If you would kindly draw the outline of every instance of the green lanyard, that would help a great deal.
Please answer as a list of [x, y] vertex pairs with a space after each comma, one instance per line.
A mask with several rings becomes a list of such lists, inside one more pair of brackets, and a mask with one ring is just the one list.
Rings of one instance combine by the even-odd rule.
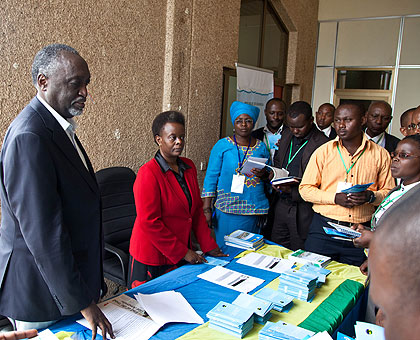
[[267, 135], [268, 134], [264, 133], [265, 140], [265, 144], [266, 144], [268, 150], [270, 151], [271, 150], [269, 141], [267, 137]]
[[407, 191], [403, 191], [397, 196], [392, 199], [384, 200], [378, 207], [375, 211], [373, 215], [372, 214], [371, 224], [372, 224], [374, 219], [376, 218], [376, 214], [382, 209], [383, 209], [398, 199], [408, 191], [406, 190]]
[[345, 183], [346, 181], [347, 183], [348, 175], [349, 173], [354, 166], [361, 157], [365, 151], [366, 150], [366, 146], [356, 160], [351, 166], [348, 170], [346, 166], [340, 150], [339, 147], [338, 142], [337, 144], [337, 148], [341, 159], [345, 169], [346, 173]]
[[293, 160], [299, 152], [308, 142], [308, 140], [305, 141], [302, 145], [295, 153], [292, 157], [291, 153], [292, 155], [292, 151], [293, 143], [291, 139], [290, 146], [288, 161], [286, 167], [286, 171], [288, 168], [288, 167]]
[[378, 146], [384, 138], [385, 134], [386, 133], [383, 133], [379, 140], [376, 142], [375, 142]]

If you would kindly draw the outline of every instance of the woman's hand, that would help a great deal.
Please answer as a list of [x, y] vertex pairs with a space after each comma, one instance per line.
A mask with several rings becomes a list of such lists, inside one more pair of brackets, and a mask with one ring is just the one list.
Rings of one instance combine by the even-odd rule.
[[218, 247], [206, 253], [209, 255], [213, 257], [225, 257], [229, 256], [228, 254], [224, 254], [219, 247]]
[[268, 178], [269, 174], [267, 170], [265, 168], [261, 169], [253, 168], [251, 171], [253, 175], [262, 179], [264, 179]]
[[188, 249], [188, 250], [185, 256], [184, 255], [184, 260], [190, 263], [191, 264], [197, 264], [207, 262], [207, 261], [203, 256], [198, 254], [192, 250], [190, 249]]

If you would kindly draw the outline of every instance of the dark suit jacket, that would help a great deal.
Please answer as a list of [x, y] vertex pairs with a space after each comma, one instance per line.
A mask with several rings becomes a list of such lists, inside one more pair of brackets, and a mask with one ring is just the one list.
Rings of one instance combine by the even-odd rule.
[[190, 210], [186, 196], [172, 171], [163, 172], [155, 158], [151, 160], [140, 168], [133, 188], [136, 205], [137, 217], [134, 225], [130, 242], [130, 255], [141, 263], [149, 265], [162, 265], [175, 264], [182, 260], [190, 248], [190, 234], [192, 229], [204, 253], [217, 248], [217, 244], [211, 236], [203, 211], [199, 188], [197, 180], [197, 172], [193, 162], [186, 158], [180, 158], [190, 167], [183, 173], [191, 194], [192, 205]]
[[332, 140], [336, 138], [337, 136], [336, 129], [335, 131], [334, 127], [332, 127], [331, 130], [330, 134], [328, 138], [330, 139], [328, 140]]
[[[310, 223], [311, 223], [313, 214], [312, 204], [303, 200], [299, 193], [298, 185], [292, 187], [291, 195], [292, 197], [292, 202], [297, 203], [297, 219], [298, 233], [302, 239], [306, 239]], [[302, 177], [311, 156], [316, 149], [323, 144], [329, 141], [325, 134], [318, 129], [314, 124], [312, 135], [303, 151], [298, 177]], [[288, 155], [287, 151], [288, 151], [293, 135], [289, 129], [287, 129], [281, 138], [279, 148], [274, 157], [274, 166], [278, 168], [282, 168], [284, 160]], [[275, 210], [275, 214], [280, 214], [283, 212]]]
[[1, 153], [1, 205], [0, 252], [0, 314], [22, 321], [48, 321], [76, 313], [98, 299], [103, 282], [102, 267], [102, 251], [103, 247], [100, 214], [100, 196], [92, 167], [86, 154], [79, 141], [77, 142], [87, 162], [89, 171], [85, 167], [66, 133], [49, 111], [43, 106], [37, 98], [33, 98], [12, 123], [6, 134]]
[[400, 139], [396, 137], [385, 132], [385, 148], [389, 153], [394, 152]]
[[264, 141], [264, 127], [262, 127], [253, 131], [252, 132], [252, 136], [259, 140]]

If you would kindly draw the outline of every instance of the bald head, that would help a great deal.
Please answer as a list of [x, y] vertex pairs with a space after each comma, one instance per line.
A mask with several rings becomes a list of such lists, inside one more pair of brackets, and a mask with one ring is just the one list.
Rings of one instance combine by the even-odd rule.
[[420, 334], [420, 277], [420, 266], [418, 266], [418, 258], [420, 251], [420, 213], [418, 207], [418, 201], [416, 194], [420, 195], [420, 188], [416, 187], [406, 196], [401, 198], [397, 205], [391, 207], [388, 216], [378, 224], [369, 253], [369, 269], [371, 273], [371, 287], [370, 292], [373, 300], [383, 311], [385, 315], [385, 331], [387, 340], [397, 340], [412, 339], [412, 334]]

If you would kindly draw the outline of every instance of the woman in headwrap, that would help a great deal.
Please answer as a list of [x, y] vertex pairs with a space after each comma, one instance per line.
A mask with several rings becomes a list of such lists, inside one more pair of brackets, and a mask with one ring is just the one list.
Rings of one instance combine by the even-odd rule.
[[227, 137], [218, 141], [213, 148], [210, 156], [202, 193], [204, 213], [210, 227], [213, 223], [217, 244], [221, 247], [224, 243], [224, 236], [238, 229], [258, 233], [258, 224], [260, 217], [268, 212], [269, 204], [264, 192], [264, 184], [261, 178], [268, 176], [267, 171], [253, 169], [253, 176], [249, 177], [240, 174], [239, 169], [248, 157], [262, 157], [270, 159], [270, 155], [264, 143], [250, 136], [259, 114], [260, 108], [236, 101], [231, 104], [230, 110], [231, 120], [234, 127], [234, 133], [232, 137]]

